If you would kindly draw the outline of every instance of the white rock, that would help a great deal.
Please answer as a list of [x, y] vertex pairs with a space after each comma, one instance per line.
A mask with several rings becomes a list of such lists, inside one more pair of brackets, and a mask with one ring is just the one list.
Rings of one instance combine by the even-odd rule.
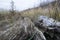
[[50, 18], [46, 16], [39, 16], [38, 18], [38, 22], [39, 20], [43, 20], [43, 25], [47, 26], [51, 25], [55, 25], [60, 26], [60, 22], [55, 22], [57, 21], [52, 18]]

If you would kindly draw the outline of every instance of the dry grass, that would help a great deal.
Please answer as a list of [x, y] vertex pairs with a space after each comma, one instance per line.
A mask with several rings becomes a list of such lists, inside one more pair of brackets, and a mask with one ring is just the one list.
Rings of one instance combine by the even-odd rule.
[[44, 8], [39, 7], [26, 10], [22, 12], [20, 12], [22, 16], [26, 16], [32, 19], [36, 19], [39, 15], [44, 15], [55, 19], [60, 21], [60, 11], [58, 10], [60, 10], [59, 6], [55, 3], [53, 7], [50, 3], [50, 6], [42, 7]]
[[[28, 9], [21, 12], [16, 12], [16, 14], [11, 13], [7, 12], [0, 12], [0, 20], [3, 19], [12, 19], [16, 17], [18, 17], [18, 14], [20, 16], [24, 16], [25, 17], [26, 16], [32, 19], [36, 19], [38, 16], [43, 15], [54, 18], [55, 19], [60, 20], [60, 10], [59, 12], [60, 9], [58, 5], [57, 4], [56, 2], [54, 5], [51, 4], [47, 6], [45, 6], [42, 8], [40, 7]], [[3, 13], [3, 14], [2, 15], [2, 13]]]

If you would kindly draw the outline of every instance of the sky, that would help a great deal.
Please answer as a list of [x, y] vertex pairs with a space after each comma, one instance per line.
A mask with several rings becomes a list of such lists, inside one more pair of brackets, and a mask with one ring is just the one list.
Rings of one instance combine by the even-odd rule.
[[[48, 1], [46, 0], [13, 0], [14, 2], [14, 8], [17, 10], [24, 10], [30, 8], [37, 7], [39, 5], [41, 4], [39, 3], [46, 2]], [[0, 0], [0, 9], [3, 9], [1, 8], [6, 9], [10, 9], [11, 7], [11, 0]], [[52, 0], [48, 0], [50, 1]]]

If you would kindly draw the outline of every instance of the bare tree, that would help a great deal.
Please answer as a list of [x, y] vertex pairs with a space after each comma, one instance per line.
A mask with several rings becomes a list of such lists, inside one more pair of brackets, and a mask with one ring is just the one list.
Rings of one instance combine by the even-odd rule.
[[15, 1], [11, 0], [11, 13], [14, 13], [14, 2]]

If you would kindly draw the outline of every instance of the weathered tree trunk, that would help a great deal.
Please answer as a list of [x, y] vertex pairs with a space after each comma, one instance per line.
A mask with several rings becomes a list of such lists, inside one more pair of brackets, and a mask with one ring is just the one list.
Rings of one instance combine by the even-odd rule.
[[0, 40], [46, 40], [42, 32], [37, 28], [36, 28], [29, 18], [24, 18], [22, 19], [23, 18], [20, 19], [14, 23], [12, 24], [14, 25], [10, 25], [12, 26], [4, 31], [3, 30], [1, 35], [0, 33]]

